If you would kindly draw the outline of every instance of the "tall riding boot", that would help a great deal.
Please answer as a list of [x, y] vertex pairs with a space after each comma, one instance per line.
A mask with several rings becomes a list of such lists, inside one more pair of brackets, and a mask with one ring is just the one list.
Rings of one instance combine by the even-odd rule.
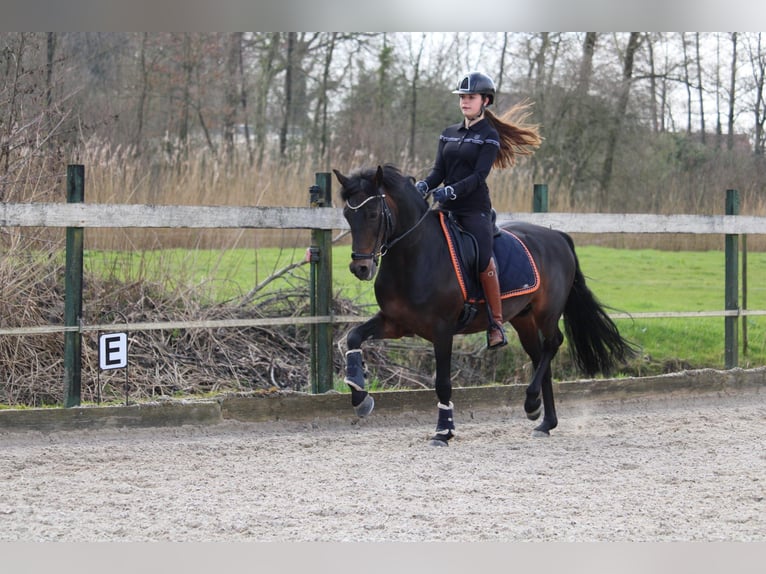
[[507, 345], [507, 340], [503, 327], [502, 304], [496, 266], [494, 258], [491, 258], [489, 263], [486, 269], [480, 273], [480, 280], [486, 301], [489, 318], [489, 326], [487, 332], [487, 347], [490, 349], [498, 348]]

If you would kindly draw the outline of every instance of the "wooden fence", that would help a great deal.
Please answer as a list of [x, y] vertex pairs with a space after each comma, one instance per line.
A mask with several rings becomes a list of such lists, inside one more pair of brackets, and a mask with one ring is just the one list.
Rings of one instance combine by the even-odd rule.
[[[340, 209], [332, 207], [330, 176], [326, 173], [316, 173], [316, 184], [309, 188], [309, 207], [255, 207], [110, 204], [88, 204], [83, 202], [84, 170], [83, 166], [68, 166], [68, 203], [0, 203], [0, 227], [57, 227], [67, 229], [67, 262], [65, 324], [22, 328], [0, 328], [0, 336], [9, 336], [61, 332], [65, 333], [65, 406], [76, 406], [79, 402], [79, 370], [80, 336], [85, 332], [114, 330], [115, 325], [84, 325], [81, 320], [81, 300], [77, 302], [77, 291], [81, 292], [82, 268], [82, 230], [89, 228], [207, 228], [312, 229], [312, 316], [282, 318], [142, 323], [126, 324], [123, 330], [140, 331], [151, 330], [265, 326], [305, 324], [312, 325], [312, 391], [321, 393], [332, 386], [331, 360], [332, 324], [365, 321], [367, 317], [332, 315], [329, 299], [331, 295], [331, 262], [330, 235], [333, 231], [349, 229]], [[627, 233], [644, 234], [673, 233], [725, 235], [727, 239], [726, 254], [726, 308], [720, 311], [614, 314], [614, 318], [685, 317], [725, 316], [726, 320], [726, 365], [728, 369], [737, 365], [737, 324], [739, 316], [766, 315], [766, 310], [741, 309], [738, 302], [738, 250], [736, 240], [739, 235], [766, 234], [766, 217], [739, 216], [736, 191], [727, 190], [727, 215], [684, 215], [547, 213], [544, 197], [548, 194], [546, 186], [535, 186], [535, 208], [542, 212], [524, 213], [498, 213], [498, 221], [525, 221], [574, 233]]]

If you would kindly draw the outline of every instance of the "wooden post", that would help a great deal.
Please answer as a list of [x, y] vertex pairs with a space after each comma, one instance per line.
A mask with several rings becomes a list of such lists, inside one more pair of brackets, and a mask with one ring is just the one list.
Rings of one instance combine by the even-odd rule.
[[[741, 247], [742, 263], [741, 267], [742, 279], [742, 296], [741, 307], [744, 312], [748, 307], [748, 284], [747, 280], [748, 270], [747, 258], [748, 254], [747, 241], [747, 235], [743, 234], [741, 238]], [[748, 333], [747, 316], [743, 316], [741, 328], [742, 332], [742, 349], [744, 358], [748, 356], [748, 348], [749, 344], [748, 337]]]
[[[738, 246], [739, 236], [735, 234], [726, 234], [725, 239], [725, 311], [739, 311], [738, 294]], [[738, 366], [738, 316], [725, 316], [725, 368], [730, 369]], [[726, 215], [739, 215], [739, 195], [737, 190], [729, 189], [726, 195]]]
[[548, 189], [547, 184], [534, 184], [533, 191], [533, 212], [538, 213], [547, 213], [549, 208], [548, 205]]
[[[65, 327], [79, 327], [82, 315], [83, 240], [83, 229], [78, 227], [67, 227], [66, 234], [65, 302], [64, 317]], [[64, 332], [64, 407], [71, 407], [80, 405], [81, 399], [81, 356], [82, 336], [80, 330]], [[82, 203], [84, 199], [84, 165], [67, 165], [67, 203]]]
[[[330, 316], [332, 312], [332, 230], [312, 229], [312, 245], [310, 249], [310, 263], [311, 267], [310, 280], [311, 312], [313, 316]], [[331, 323], [311, 324], [311, 357], [310, 368], [311, 390], [315, 394], [327, 392], [333, 388], [332, 334], [333, 328]], [[332, 206], [331, 185], [331, 173], [315, 173], [316, 184], [310, 188], [310, 207], [315, 208], [327, 208]]]

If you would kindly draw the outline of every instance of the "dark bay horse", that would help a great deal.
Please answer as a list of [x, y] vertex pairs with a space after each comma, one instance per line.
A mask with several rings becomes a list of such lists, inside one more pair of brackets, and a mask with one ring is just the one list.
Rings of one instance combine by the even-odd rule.
[[[451, 361], [454, 335], [486, 331], [488, 318], [483, 300], [473, 318], [465, 319], [465, 294], [451, 262], [451, 254], [437, 213], [414, 187], [414, 180], [390, 164], [356, 171], [347, 176], [333, 170], [342, 187], [340, 194], [352, 237], [351, 272], [361, 280], [375, 279], [374, 290], [380, 310], [368, 321], [352, 329], [347, 336], [346, 382], [351, 389], [352, 406], [360, 417], [368, 416], [374, 408], [374, 400], [365, 389], [365, 369], [361, 346], [364, 341], [372, 339], [391, 339], [417, 335], [432, 343], [435, 357], [435, 391], [439, 401], [437, 427], [430, 444], [447, 445], [455, 430], [452, 413]], [[609, 373], [614, 366], [630, 357], [634, 351], [632, 345], [621, 337], [615, 325], [585, 283], [571, 238], [563, 232], [523, 222], [510, 222], [500, 228], [512, 233], [524, 243], [538, 270], [539, 286], [532, 292], [503, 299], [503, 316], [514, 328], [535, 369], [526, 393], [524, 408], [529, 419], [536, 420], [543, 413], [543, 419], [532, 434], [547, 436], [558, 424], [554, 403], [551, 362], [565, 338], [558, 326], [562, 315], [573, 359], [584, 374]]]

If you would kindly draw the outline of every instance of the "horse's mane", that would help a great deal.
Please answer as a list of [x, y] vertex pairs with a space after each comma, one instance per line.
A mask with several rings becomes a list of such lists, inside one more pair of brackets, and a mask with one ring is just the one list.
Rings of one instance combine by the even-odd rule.
[[[374, 185], [377, 173], [378, 167], [364, 167], [354, 171], [348, 177], [348, 184], [343, 187], [341, 194], [341, 199], [345, 201], [354, 194], [361, 192], [371, 195], [376, 192]], [[400, 191], [405, 198], [407, 194], [415, 192], [413, 177], [402, 173], [398, 167], [392, 164], [384, 164], [382, 167], [382, 186], [390, 193], [398, 195]]]

